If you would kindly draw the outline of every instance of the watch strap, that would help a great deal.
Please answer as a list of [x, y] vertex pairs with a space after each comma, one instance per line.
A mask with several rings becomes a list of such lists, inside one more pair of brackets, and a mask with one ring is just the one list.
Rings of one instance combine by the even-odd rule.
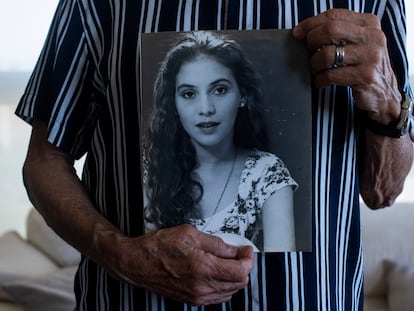
[[365, 112], [363, 120], [365, 127], [374, 133], [379, 135], [384, 136], [395, 138], [399, 138], [405, 135], [410, 131], [410, 137], [414, 142], [414, 138], [412, 134], [411, 120], [412, 118], [413, 103], [411, 99], [407, 93], [403, 93], [403, 98], [401, 104], [401, 112], [399, 117], [396, 121], [389, 125], [384, 125], [377, 122], [368, 117], [368, 116]]
[[407, 134], [408, 130], [406, 127], [400, 128], [398, 128], [394, 125], [384, 125], [374, 121], [371, 119], [366, 115], [364, 119], [364, 123], [365, 127], [375, 134], [394, 138], [399, 138], [404, 135]]

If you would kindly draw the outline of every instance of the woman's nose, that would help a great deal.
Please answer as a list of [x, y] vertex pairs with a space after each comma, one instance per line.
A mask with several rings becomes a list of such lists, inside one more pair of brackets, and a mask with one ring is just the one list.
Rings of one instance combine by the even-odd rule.
[[199, 113], [203, 115], [210, 115], [215, 113], [215, 108], [213, 103], [209, 96], [205, 95], [206, 96], [201, 96], [200, 101], [200, 109]]

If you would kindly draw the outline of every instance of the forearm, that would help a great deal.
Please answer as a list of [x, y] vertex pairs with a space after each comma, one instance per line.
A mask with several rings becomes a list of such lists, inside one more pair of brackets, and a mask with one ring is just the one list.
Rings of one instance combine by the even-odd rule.
[[32, 135], [28, 153], [23, 170], [24, 181], [31, 201], [43, 216], [50, 227], [59, 235], [82, 253], [104, 267], [114, 267], [117, 261], [112, 254], [116, 254], [116, 240], [123, 236], [120, 231], [99, 214], [93, 205], [85, 188], [77, 176], [72, 164], [72, 160], [60, 150], [46, 141], [47, 130], [44, 124], [37, 122], [34, 126], [34, 131]]
[[391, 138], [378, 135], [373, 133], [367, 129], [363, 129], [363, 138], [360, 155], [360, 185], [361, 195], [365, 203], [371, 208], [377, 209], [392, 205], [399, 194], [402, 192], [405, 179], [411, 167], [413, 156], [413, 148], [412, 143], [408, 135], [398, 138]]

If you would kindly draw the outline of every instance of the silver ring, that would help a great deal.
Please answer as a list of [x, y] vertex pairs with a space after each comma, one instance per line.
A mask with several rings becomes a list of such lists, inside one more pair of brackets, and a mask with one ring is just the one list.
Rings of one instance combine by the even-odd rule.
[[335, 55], [335, 62], [334, 66], [335, 68], [344, 66], [345, 64], [344, 65], [345, 50], [344, 46], [340, 45], [341, 46], [336, 46]]

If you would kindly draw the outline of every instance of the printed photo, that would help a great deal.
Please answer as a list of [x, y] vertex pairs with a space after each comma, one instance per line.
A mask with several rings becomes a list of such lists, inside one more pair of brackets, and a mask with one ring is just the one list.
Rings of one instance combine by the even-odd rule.
[[147, 231], [184, 224], [192, 225], [201, 231], [221, 238], [228, 243], [238, 245], [250, 245], [258, 252], [311, 251], [312, 188], [312, 114], [309, 62], [305, 46], [292, 38], [289, 30], [253, 30], [249, 31], [205, 31], [143, 34], [141, 45], [141, 79], [142, 83], [141, 106], [141, 138], [145, 224]]

